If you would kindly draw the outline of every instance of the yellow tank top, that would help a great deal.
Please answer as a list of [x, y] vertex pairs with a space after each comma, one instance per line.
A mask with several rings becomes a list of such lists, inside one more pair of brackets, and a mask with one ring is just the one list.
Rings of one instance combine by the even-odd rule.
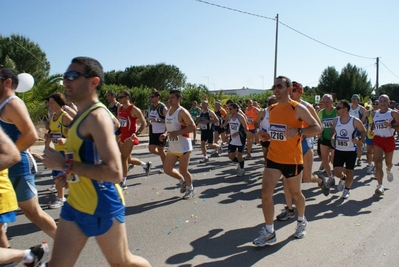
[[59, 145], [61, 144], [56, 143], [57, 138], [66, 138], [67, 134], [67, 128], [62, 124], [63, 118], [63, 117], [66, 113], [67, 112], [63, 111], [62, 112], [55, 122], [54, 119], [55, 113], [53, 113], [52, 117], [51, 117], [49, 126], [50, 128], [51, 134], [51, 138], [54, 145], [55, 150], [58, 151], [63, 151], [64, 149], [64, 145]]
[[0, 171], [0, 214], [1, 214], [17, 210], [18, 209], [18, 205], [16, 195], [14, 189], [10, 180], [8, 176], [8, 170], [6, 169], [7, 170]]
[[[108, 216], [119, 212], [123, 209], [125, 204], [122, 192], [120, 186], [110, 182], [100, 181], [90, 178], [74, 174], [70, 174], [66, 177], [68, 178], [69, 193], [67, 201], [72, 207], [84, 213], [101, 216], [107, 215]], [[93, 141], [81, 137], [78, 133], [79, 126], [92, 111], [98, 108], [104, 108], [109, 114], [109, 119], [112, 120], [112, 113], [102, 103], [97, 102], [73, 120], [68, 130], [68, 138], [65, 147], [65, 155], [66, 159], [71, 159], [77, 162], [82, 162], [94, 165], [101, 164], [102, 160]]]

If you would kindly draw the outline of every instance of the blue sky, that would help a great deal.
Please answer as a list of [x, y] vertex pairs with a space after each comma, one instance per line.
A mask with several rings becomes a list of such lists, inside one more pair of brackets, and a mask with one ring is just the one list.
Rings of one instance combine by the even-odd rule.
[[399, 37], [397, 33], [399, 2], [394, 0], [373, 1], [369, 0], [303, 1], [235, 0], [209, 0], [208, 2], [266, 17], [262, 18], [232, 11], [192, 0], [71, 0], [67, 1], [41, 0], [14, 0], [2, 2], [1, 28], [0, 35], [20, 34], [39, 44], [51, 64], [51, 74], [63, 73], [74, 56], [89, 56], [98, 59], [106, 71], [122, 70], [130, 66], [164, 63], [177, 66], [187, 77], [187, 82], [206, 85], [212, 90], [248, 87], [258, 89], [269, 88], [273, 82], [276, 21], [272, 20], [278, 13], [280, 21], [300, 32], [328, 45], [360, 57], [349, 55], [322, 45], [280, 24], [279, 29], [277, 74], [287, 76], [308, 86], [317, 86], [322, 71], [330, 65], [340, 71], [348, 62], [364, 69], [373, 85], [376, 81], [375, 57], [380, 57], [379, 84], [399, 83], [399, 55], [397, 51]]

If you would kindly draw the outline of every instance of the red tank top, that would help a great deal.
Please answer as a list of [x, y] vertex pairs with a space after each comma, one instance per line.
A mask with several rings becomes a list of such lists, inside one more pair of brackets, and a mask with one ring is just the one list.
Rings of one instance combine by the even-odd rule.
[[136, 131], [137, 127], [137, 117], [135, 117], [131, 116], [131, 109], [135, 106], [132, 104], [125, 110], [123, 110], [123, 107], [121, 107], [118, 114], [119, 118], [121, 133], [121, 140], [123, 141], [127, 138], [131, 137]]

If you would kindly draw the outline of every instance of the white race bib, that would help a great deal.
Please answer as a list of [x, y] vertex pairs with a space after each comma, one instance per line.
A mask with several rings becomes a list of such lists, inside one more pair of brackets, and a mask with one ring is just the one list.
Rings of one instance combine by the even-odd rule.
[[286, 141], [286, 134], [285, 136], [286, 130], [286, 125], [278, 124], [270, 124], [269, 132], [271, 139], [278, 141]]

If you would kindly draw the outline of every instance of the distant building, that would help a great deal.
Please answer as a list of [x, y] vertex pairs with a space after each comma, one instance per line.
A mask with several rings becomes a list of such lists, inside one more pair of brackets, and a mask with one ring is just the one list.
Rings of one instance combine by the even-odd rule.
[[221, 91], [225, 94], [234, 94], [240, 96], [247, 96], [251, 94], [260, 94], [268, 90], [266, 88], [265, 90], [259, 89], [253, 89], [244, 87], [240, 89], [223, 89], [215, 91], [209, 91], [214, 94], [220, 93], [218, 92]]

